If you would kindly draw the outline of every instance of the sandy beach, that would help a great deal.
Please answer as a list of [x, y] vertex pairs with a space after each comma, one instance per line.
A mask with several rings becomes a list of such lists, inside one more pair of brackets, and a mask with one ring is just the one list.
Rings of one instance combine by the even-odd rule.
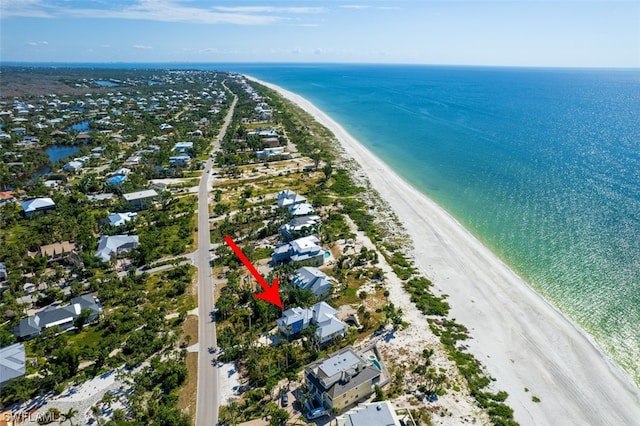
[[[504, 390], [510, 393], [506, 403], [514, 409], [516, 420], [523, 425], [640, 425], [640, 391], [631, 378], [600, 349], [588, 335], [540, 296], [445, 211], [402, 179], [385, 164], [366, 149], [337, 123], [304, 98], [272, 84], [249, 77], [279, 93], [302, 108], [334, 133], [347, 155], [359, 163], [372, 185], [392, 207], [412, 238], [416, 265], [440, 292], [449, 295], [452, 317], [469, 329], [472, 338], [464, 343], [495, 379], [495, 390]], [[532, 402], [534, 395], [541, 402]]]

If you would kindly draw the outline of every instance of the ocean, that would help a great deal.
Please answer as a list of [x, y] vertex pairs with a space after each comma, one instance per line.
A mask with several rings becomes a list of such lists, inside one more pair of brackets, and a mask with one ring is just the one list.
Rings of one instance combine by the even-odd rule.
[[550, 69], [367, 65], [228, 65], [224, 69], [245, 73], [304, 96], [329, 115], [406, 180], [444, 208], [534, 288], [591, 335], [604, 350], [640, 384], [640, 70]]

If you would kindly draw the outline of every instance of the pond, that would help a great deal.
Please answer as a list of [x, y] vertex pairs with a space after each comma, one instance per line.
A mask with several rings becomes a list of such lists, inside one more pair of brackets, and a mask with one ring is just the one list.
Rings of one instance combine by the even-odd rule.
[[49, 156], [51, 163], [55, 163], [57, 161], [73, 155], [80, 150], [80, 146], [58, 145], [52, 145], [48, 147], [43, 151]]
[[[62, 145], [52, 145], [43, 150], [49, 157], [50, 161], [52, 164], [59, 160], [61, 160], [74, 155], [74, 154], [80, 150], [80, 147], [76, 146]], [[44, 175], [51, 172], [51, 168], [47, 166], [40, 169], [35, 172], [34, 178]]]

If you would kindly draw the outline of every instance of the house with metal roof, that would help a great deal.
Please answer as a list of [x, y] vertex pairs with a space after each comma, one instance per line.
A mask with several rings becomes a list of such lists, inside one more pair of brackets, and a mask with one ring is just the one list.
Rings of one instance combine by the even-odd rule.
[[147, 190], [139, 191], [131, 193], [123, 194], [123, 196], [127, 203], [135, 210], [141, 210], [147, 208], [153, 201], [157, 196], [158, 198], [158, 193], [152, 189]]
[[25, 351], [25, 346], [21, 343], [17, 343], [1, 348], [0, 349], [0, 385], [6, 383], [10, 380], [24, 375], [26, 362]]
[[128, 222], [134, 219], [138, 214], [134, 212], [123, 212], [121, 213], [116, 213], [112, 214], [107, 217], [107, 222], [112, 226], [117, 227], [123, 225]]
[[325, 255], [325, 251], [319, 244], [319, 240], [315, 235], [311, 235], [277, 246], [272, 255], [272, 263], [275, 265], [292, 262], [304, 263], [309, 265], [318, 266], [323, 264]]
[[348, 328], [346, 324], [335, 317], [336, 310], [325, 302], [318, 302], [310, 308], [304, 308], [298, 307], [287, 310], [283, 312], [283, 316], [277, 320], [278, 327], [282, 334], [288, 337], [294, 336], [310, 326], [317, 326], [314, 335], [317, 342], [322, 345], [327, 343], [338, 337], [346, 335]]
[[330, 410], [334, 408], [339, 411], [367, 397], [373, 393], [376, 385], [381, 385], [382, 371], [373, 361], [366, 359], [349, 346], [338, 351], [321, 360], [316, 361], [304, 367], [306, 387], [309, 393], [320, 405]]
[[312, 291], [316, 297], [326, 296], [331, 290], [335, 281], [332, 277], [327, 276], [326, 274], [315, 267], [302, 267], [297, 270], [295, 275], [292, 277], [291, 282], [294, 286]]
[[22, 319], [14, 329], [14, 333], [19, 339], [24, 340], [33, 338], [39, 335], [47, 328], [57, 326], [62, 330], [65, 331], [75, 327], [75, 320], [81, 315], [82, 311], [87, 310], [91, 312], [84, 323], [89, 323], [95, 321], [98, 317], [102, 308], [90, 294], [88, 294], [71, 299], [70, 304], [65, 306], [51, 305], [39, 312], [35, 314]]
[[111, 236], [101, 236], [98, 242], [98, 248], [95, 253], [95, 256], [99, 258], [103, 262], [108, 262], [116, 258], [119, 254], [127, 252], [138, 247], [139, 240], [139, 236], [117, 235]]
[[409, 410], [405, 408], [401, 409], [397, 409], [388, 401], [378, 401], [369, 403], [361, 404], [357, 406], [335, 419], [337, 426], [373, 426], [377, 425], [390, 426], [415, 426], [416, 424]]
[[287, 189], [282, 191], [278, 193], [278, 198], [277, 203], [279, 207], [286, 207], [288, 206], [306, 202], [306, 198], [300, 195], [293, 191]]
[[321, 222], [320, 217], [316, 215], [309, 215], [307, 216], [295, 217], [286, 224], [282, 225], [279, 229], [279, 234], [283, 237], [285, 241], [290, 241], [300, 237], [307, 236], [317, 232]]
[[37, 198], [26, 201], [21, 204], [23, 211], [26, 216], [29, 216], [35, 213], [48, 210], [55, 209], [55, 202], [50, 198], [47, 197], [43, 198]]

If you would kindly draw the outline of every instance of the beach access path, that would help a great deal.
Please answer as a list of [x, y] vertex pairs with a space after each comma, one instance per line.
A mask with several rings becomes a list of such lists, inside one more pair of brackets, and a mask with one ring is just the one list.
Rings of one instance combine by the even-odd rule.
[[[449, 295], [452, 317], [468, 328], [471, 338], [464, 343], [496, 380], [494, 389], [508, 391], [507, 404], [514, 409], [514, 417], [521, 425], [635, 425], [640, 420], [640, 391], [630, 377], [602, 351], [588, 335], [544, 299], [438, 205], [403, 180], [385, 164], [366, 149], [337, 123], [304, 98], [275, 85], [246, 76], [272, 89], [296, 104], [333, 132], [347, 155], [359, 163], [371, 184], [391, 206], [411, 237], [416, 265], [433, 283], [437, 290]], [[541, 402], [533, 402], [534, 395]]]

